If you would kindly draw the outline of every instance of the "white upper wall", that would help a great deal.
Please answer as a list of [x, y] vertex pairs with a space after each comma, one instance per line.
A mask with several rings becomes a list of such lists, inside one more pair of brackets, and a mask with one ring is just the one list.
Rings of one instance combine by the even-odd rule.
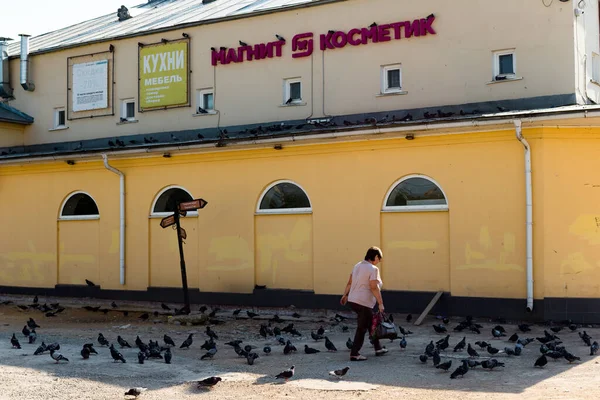
[[[483, 0], [351, 0], [335, 3], [229, 21], [74, 48], [30, 57], [35, 91], [26, 93], [19, 85], [19, 59], [10, 61], [15, 100], [9, 104], [36, 118], [35, 123], [25, 129], [24, 144], [33, 144], [159, 132], [293, 120], [330, 115], [342, 115], [430, 107], [433, 113], [441, 106], [575, 93], [574, 22], [573, 3], [554, 2], [547, 8], [542, 1], [507, 0], [499, 4]], [[138, 113], [138, 42], [154, 43], [164, 39], [181, 39], [183, 31], [190, 36], [190, 77], [191, 107]], [[55, 107], [67, 107], [67, 58], [108, 50], [109, 44], [114, 45], [115, 69], [114, 83], [115, 116], [66, 121], [68, 129], [54, 131]], [[319, 50], [319, 36], [330, 30], [348, 32], [352, 29], [424, 18], [432, 13], [436, 16], [432, 26], [437, 34], [326, 50]], [[275, 33], [287, 39], [282, 49], [282, 57], [212, 66], [210, 48], [224, 46], [237, 48], [239, 39], [251, 45], [275, 41]], [[493, 51], [514, 48], [516, 60], [516, 75], [524, 79], [493, 83]], [[403, 95], [381, 96], [381, 67], [389, 64], [401, 64]], [[215, 107], [220, 114], [195, 117], [196, 104], [195, 91], [204, 88], [215, 88]], [[303, 32], [314, 32], [315, 50], [311, 57], [292, 58], [292, 37]], [[282, 107], [285, 78], [299, 78], [302, 83], [302, 104], [290, 107]], [[119, 124], [121, 99], [135, 98], [137, 123]], [[597, 50], [598, 11], [594, 22], [589, 20], [587, 30], [594, 24]]]

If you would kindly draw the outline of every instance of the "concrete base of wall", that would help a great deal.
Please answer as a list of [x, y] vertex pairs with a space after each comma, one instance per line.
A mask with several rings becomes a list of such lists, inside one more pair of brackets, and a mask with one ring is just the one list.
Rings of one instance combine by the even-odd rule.
[[[453, 296], [449, 293], [444, 293], [430, 313], [435, 315], [454, 316], [463, 316], [470, 315], [481, 318], [504, 318], [508, 320], [542, 321], [549, 320], [559, 321], [570, 320], [576, 323], [600, 323], [600, 298], [546, 298], [542, 300], [534, 300], [534, 312], [527, 312], [525, 299], [486, 298]], [[292, 305], [297, 308], [316, 309], [347, 310], [339, 304], [340, 295], [318, 295], [310, 291], [274, 289], [256, 289], [251, 293], [217, 293], [201, 292], [197, 289], [189, 289], [191, 304], [212, 304], [253, 307], [288, 307]], [[168, 288], [150, 287], [145, 291], [105, 290], [98, 286], [93, 287], [82, 285], [57, 285], [53, 288], [40, 288], [0, 286], [0, 294], [40, 295], [66, 297], [84, 297], [115, 300], [148, 301], [156, 301], [182, 303], [183, 297], [181, 288]], [[383, 296], [387, 311], [391, 313], [407, 313], [420, 314], [436, 293], [432, 292], [384, 291]]]

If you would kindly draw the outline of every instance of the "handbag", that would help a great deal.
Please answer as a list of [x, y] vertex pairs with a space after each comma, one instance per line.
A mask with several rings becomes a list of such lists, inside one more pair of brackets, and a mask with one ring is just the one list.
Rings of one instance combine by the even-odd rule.
[[398, 338], [398, 329], [395, 324], [388, 319], [384, 313], [377, 312], [373, 316], [371, 331], [371, 337], [374, 339], [394, 339]]

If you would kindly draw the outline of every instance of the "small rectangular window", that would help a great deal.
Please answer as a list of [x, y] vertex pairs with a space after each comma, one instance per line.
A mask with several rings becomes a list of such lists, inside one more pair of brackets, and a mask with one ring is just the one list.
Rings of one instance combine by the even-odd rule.
[[300, 78], [294, 78], [292, 79], [286, 79], [284, 82], [284, 98], [283, 100], [286, 105], [302, 103], [302, 84]]
[[135, 100], [131, 99], [124, 99], [123, 101], [122, 99], [121, 118], [120, 116], [121, 122], [131, 121], [135, 121]]
[[203, 89], [197, 90], [196, 103], [197, 105], [196, 114], [205, 114], [214, 113], [214, 92], [212, 88], [207, 89]]
[[66, 126], [66, 113], [65, 109], [61, 107], [62, 108], [56, 108], [54, 111], [54, 124], [53, 128], [55, 129], [59, 129], [67, 127]]
[[381, 78], [381, 94], [392, 93], [397, 93], [402, 91], [401, 75], [401, 71], [400, 64], [383, 66], [382, 65]]
[[505, 50], [499, 51], [494, 52], [494, 64], [493, 68], [494, 72], [494, 80], [503, 80], [515, 78], [516, 74], [516, 60], [514, 48], [509, 50]]

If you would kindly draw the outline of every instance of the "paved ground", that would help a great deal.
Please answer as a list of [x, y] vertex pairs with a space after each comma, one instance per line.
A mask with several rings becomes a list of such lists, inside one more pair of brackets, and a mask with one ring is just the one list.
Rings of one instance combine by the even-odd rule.
[[[137, 319], [142, 310], [160, 310], [159, 304], [141, 303], [121, 304], [117, 310], [131, 310], [128, 317], [119, 312], [89, 312], [81, 308], [83, 304], [109, 306], [108, 301], [40, 298], [40, 303], [60, 301], [67, 309], [56, 317], [50, 319], [37, 310], [19, 310], [16, 305], [31, 304], [31, 297], [0, 296], [0, 300], [12, 300], [13, 304], [0, 306], [0, 357], [0, 399], [118, 399], [129, 387], [141, 386], [149, 388], [139, 399], [183, 399], [194, 398], [217, 399], [304, 399], [309, 398], [346, 399], [350, 398], [387, 399], [391, 398], [440, 399], [458, 396], [462, 399], [511, 399], [526, 395], [528, 399], [591, 399], [597, 397], [600, 366], [576, 333], [564, 330], [558, 334], [570, 352], [581, 357], [581, 362], [570, 364], [564, 360], [550, 361], [546, 369], [537, 369], [532, 366], [539, 353], [539, 343], [535, 342], [526, 347], [521, 357], [496, 356], [507, 366], [494, 371], [472, 370], [462, 379], [451, 380], [448, 374], [432, 367], [432, 363], [423, 364], [417, 359], [429, 341], [441, 339], [443, 335], [435, 333], [431, 325], [440, 322], [433, 317], [426, 319], [422, 326], [417, 327], [404, 323], [404, 315], [396, 315], [396, 321], [414, 333], [407, 336], [408, 348], [401, 351], [398, 341], [384, 343], [390, 351], [385, 357], [370, 357], [366, 362], [350, 363], [345, 341], [353, 335], [354, 323], [351, 319], [334, 326], [329, 319], [334, 315], [321, 310], [253, 310], [261, 314], [260, 320], [232, 319], [230, 307], [217, 314], [227, 323], [212, 327], [219, 335], [217, 356], [211, 361], [200, 361], [201, 345], [207, 337], [204, 326], [184, 326], [167, 323], [167, 316], [150, 317], [146, 322]], [[112, 343], [119, 334], [132, 344], [138, 334], [146, 343], [150, 339], [162, 341], [163, 333], [170, 334], [178, 345], [191, 333], [195, 333], [195, 340], [190, 350], [173, 349], [173, 364], [150, 360], [143, 365], [137, 364], [137, 349], [120, 349], [128, 363], [113, 363], [108, 349], [96, 344], [99, 331]], [[264, 340], [258, 333], [260, 323], [273, 316], [276, 311], [286, 322], [272, 325], [282, 327], [291, 321], [304, 336], [291, 338], [299, 353], [286, 356], [273, 339]], [[470, 333], [456, 334], [450, 329], [452, 348], [464, 335], [471, 344], [484, 339], [501, 349], [510, 344], [503, 340], [493, 340], [490, 331], [494, 323], [478, 320], [484, 327], [480, 335]], [[252, 367], [223, 342], [239, 338], [259, 348], [260, 356]], [[34, 351], [42, 340], [47, 343], [58, 342], [61, 346], [60, 353], [69, 358], [70, 363], [57, 365], [48, 354], [33, 356]], [[337, 353], [326, 353], [323, 341], [314, 342], [309, 333], [322, 325], [338, 349]], [[21, 331], [30, 316], [40, 325], [37, 344], [28, 344]], [[214, 375], [221, 376], [224, 380], [211, 390], [197, 388], [193, 381]], [[273, 376], [292, 365], [296, 367], [296, 376], [288, 384], [275, 380]], [[79, 353], [83, 343], [94, 342], [99, 354], [83, 361]], [[328, 376], [328, 371], [350, 366], [347, 378], [339, 381]], [[453, 371], [466, 355], [449, 350], [441, 360], [453, 360]], [[319, 354], [309, 355], [303, 353], [304, 343], [323, 351]], [[13, 331], [21, 343], [21, 350], [11, 348], [10, 339]], [[535, 326], [527, 337], [543, 336], [544, 326]], [[600, 329], [583, 327], [594, 339], [600, 339]], [[268, 357], [261, 352], [265, 344], [271, 345], [273, 352]], [[517, 330], [515, 324], [504, 324], [509, 336]], [[373, 356], [373, 347], [364, 347], [363, 354]], [[456, 326], [460, 319], [451, 317], [450, 327]], [[297, 319], [291, 317], [292, 312], [299, 312], [303, 318]], [[342, 331], [344, 324], [349, 327], [349, 334]]]

